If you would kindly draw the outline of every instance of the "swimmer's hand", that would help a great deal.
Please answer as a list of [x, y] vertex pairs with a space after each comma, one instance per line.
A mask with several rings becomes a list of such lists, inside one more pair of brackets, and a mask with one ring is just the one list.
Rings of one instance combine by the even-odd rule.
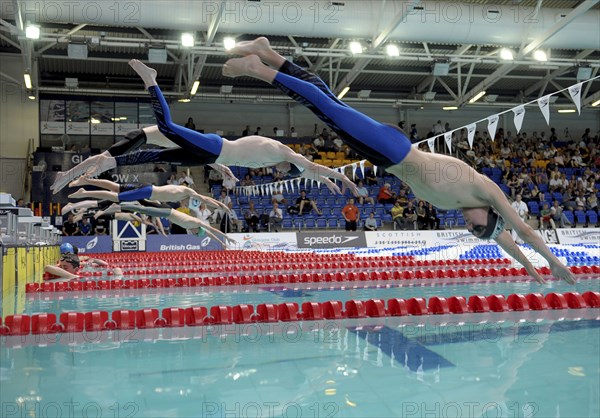
[[547, 284], [547, 282], [535, 268], [533, 265], [529, 264], [529, 265], [525, 267], [529, 275], [533, 277], [539, 284]]
[[322, 176], [321, 175], [320, 181], [324, 183], [330, 191], [334, 194], [343, 194], [342, 192], [336, 184], [327, 178]]
[[344, 177], [342, 180], [342, 194], [345, 194], [346, 190], [349, 190], [355, 197], [359, 196], [358, 192], [358, 188], [356, 184], [348, 178]]
[[566, 266], [561, 263], [551, 264], [550, 268], [554, 277], [558, 278], [562, 280], [571, 285], [575, 285], [575, 280], [574, 276], [567, 266]]

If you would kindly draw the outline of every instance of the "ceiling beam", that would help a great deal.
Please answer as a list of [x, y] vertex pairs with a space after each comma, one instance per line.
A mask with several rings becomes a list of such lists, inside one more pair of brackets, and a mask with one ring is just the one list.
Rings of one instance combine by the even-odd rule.
[[[580, 16], [599, 2], [596, 0], [585, 0], [563, 18], [554, 24], [538, 37], [521, 49], [515, 58], [515, 61], [519, 61], [524, 57], [537, 48], [561, 30], [575, 19]], [[487, 78], [479, 83], [459, 100], [458, 105], [461, 106], [468, 102], [469, 99], [481, 91], [490, 87], [505, 75], [519, 66], [513, 62], [501, 66]]]
[[[571, 68], [560, 68], [555, 70], [547, 75], [542, 79], [535, 83], [524, 91], [524, 96], [527, 97], [539, 88], [547, 84], [551, 80], [571, 70]], [[582, 59], [596, 51], [592, 49], [587, 49], [577, 54], [573, 59], [576, 62]]]
[[36, 87], [38, 80], [38, 74], [33, 72], [33, 45], [31, 40], [25, 37], [25, 29], [22, 16], [21, 6], [19, 0], [13, 0], [14, 15], [21, 53], [23, 59], [24, 71], [30, 74], [33, 87], [34, 89]]
[[[226, 4], [227, 0], [221, 0], [221, 3], [216, 14], [213, 17], [210, 23], [206, 36], [206, 45], [210, 45], [213, 41], [216, 34], [221, 21], [221, 17]], [[199, 55], [198, 60], [195, 64], [193, 70], [185, 83], [188, 94], [190, 93], [194, 82], [200, 77], [201, 72], [203, 68], [206, 63], [207, 55], [206, 53]]]
[[296, 41], [293, 36], [289, 35], [288, 34], [288, 39], [292, 44], [295, 48], [295, 52], [297, 53], [304, 58], [310, 68], [312, 65], [312, 63], [309, 57], [305, 55], [302, 51], [302, 49]]
[[[310, 72], [317, 73], [321, 68], [324, 64], [327, 58], [327, 56], [320, 55], [309, 69]], [[337, 38], [332, 41], [328, 48], [330, 51], [334, 49], [337, 45], [340, 42], [341, 38]]]
[[[600, 91], [598, 91], [588, 97], [584, 100], [582, 102], [582, 106], [588, 107], [586, 106], [591, 106], [591, 104], [599, 100], [600, 100]], [[600, 107], [595, 107], [594, 109], [600, 110]]]
[[[152, 41], [161, 42], [160, 40], [156, 40], [153, 35], [148, 32], [145, 28], [141, 27], [136, 27], [136, 29], [142, 33], [144, 35], [150, 40]], [[180, 58], [167, 48], [167, 55], [168, 55], [172, 58], [174, 62], [179, 63], [180, 59]]]
[[57, 42], [51, 42], [42, 47], [36, 51], [36, 54], [40, 54], [51, 48], [56, 45], [60, 42], [63, 42], [68, 39], [68, 37], [74, 34], [85, 27], [86, 27], [86, 24], [80, 24], [70, 30], [56, 41]]
[[21, 50], [21, 45], [15, 42], [9, 38], [1, 34], [0, 35], [0, 39], [1, 39], [18, 49]]
[[[422, 81], [416, 88], [416, 92], [419, 93], [425, 89], [429, 85], [430, 85], [436, 76], [430, 75], [427, 79]], [[467, 44], [460, 46], [454, 51], [452, 55], [463, 55], [473, 45]], [[460, 63], [451, 63], [449, 70], [453, 70], [453, 69], [462, 65], [464, 65]]]
[[446, 90], [453, 98], [454, 100], [458, 100], [458, 97], [440, 77], [436, 77], [436, 79]]
[[[368, 50], [368, 54], [374, 54], [380, 49], [390, 36], [405, 20], [407, 15], [411, 13], [415, 6], [419, 4], [421, 0], [413, 0], [407, 5], [402, 7], [402, 9], [394, 18], [373, 40]], [[351, 85], [351, 84], [361, 73], [371, 61], [373, 58], [358, 58], [358, 59], [353, 68], [340, 83], [335, 86], [334, 93], [336, 94], [340, 93], [345, 88]]]

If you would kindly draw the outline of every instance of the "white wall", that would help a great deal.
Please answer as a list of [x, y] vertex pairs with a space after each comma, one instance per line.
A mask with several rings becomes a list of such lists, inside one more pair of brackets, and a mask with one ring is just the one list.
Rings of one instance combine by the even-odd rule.
[[[28, 138], [34, 138], [36, 148], [39, 143], [39, 113], [37, 100], [29, 100], [25, 89], [21, 85], [17, 85], [3, 77], [0, 77], [0, 158], [26, 158]], [[24, 71], [22, 57], [15, 57], [5, 54], [0, 57], [0, 72], [24, 84], [23, 77]]]
[[[289, 110], [287, 104], [211, 103], [198, 102], [182, 103], [175, 102], [171, 104], [173, 118], [176, 123], [184, 124], [188, 117], [193, 117], [197, 129], [204, 129], [206, 133], [223, 130], [226, 136], [228, 131], [234, 131], [238, 136], [247, 124], [253, 129], [260, 125], [265, 135], [271, 135], [273, 127], [287, 130], [293, 125], [300, 136], [312, 135], [315, 123], [319, 123], [319, 132], [325, 125], [303, 106], [295, 105]], [[397, 109], [389, 105], [368, 106], [352, 103], [354, 108], [379, 121], [394, 124], [401, 120], [405, 120], [407, 130], [411, 123], [416, 123], [420, 135], [424, 137], [438, 119], [444, 124], [448, 121], [453, 129], [469, 124], [505, 110], [499, 107], [479, 109], [461, 109], [454, 111], [412, 108], [408, 109]], [[567, 127], [572, 137], [580, 137], [587, 127], [594, 133], [600, 130], [600, 112], [588, 110], [578, 114], [560, 114], [553, 108], [550, 117], [550, 126], [556, 128], [557, 133], [563, 133]], [[528, 106], [521, 130], [530, 134], [534, 131], [549, 133], [550, 128], [537, 107]], [[516, 132], [513, 121], [513, 113], [509, 113], [501, 117], [498, 128], [504, 128], [505, 132], [512, 131], [513, 137]], [[477, 124], [478, 131], [487, 130], [487, 121]]]

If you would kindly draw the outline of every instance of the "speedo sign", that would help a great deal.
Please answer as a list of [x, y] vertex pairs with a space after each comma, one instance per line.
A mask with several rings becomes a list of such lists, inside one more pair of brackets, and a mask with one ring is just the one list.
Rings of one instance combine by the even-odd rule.
[[322, 249], [339, 248], [366, 247], [366, 239], [363, 231], [350, 232], [334, 231], [328, 232], [297, 232], [297, 238], [298, 248], [311, 248]]

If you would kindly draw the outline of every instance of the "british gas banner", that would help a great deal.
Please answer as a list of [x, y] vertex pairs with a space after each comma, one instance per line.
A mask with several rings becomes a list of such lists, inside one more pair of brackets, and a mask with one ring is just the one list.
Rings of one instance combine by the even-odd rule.
[[489, 244], [489, 241], [481, 240], [470, 233], [466, 230], [441, 230], [427, 231], [371, 231], [365, 232], [367, 244], [368, 247], [386, 247], [390, 246], [419, 247], [446, 246], [455, 246], [474, 245]]
[[170, 235], [166, 237], [159, 235], [148, 235], [146, 238], [146, 251], [151, 252], [178, 251], [211, 251], [222, 250], [223, 248], [222, 244], [214, 239], [206, 235], [202, 236], [180, 234], [182, 235]]
[[103, 235], [105, 236], [73, 236], [63, 237], [62, 240], [63, 243], [70, 243], [78, 248], [79, 254], [96, 253], [109, 253], [113, 251], [112, 244], [112, 238], [109, 236]]
[[600, 228], [561, 228], [556, 230], [558, 240], [560, 244], [596, 244], [600, 243]]

